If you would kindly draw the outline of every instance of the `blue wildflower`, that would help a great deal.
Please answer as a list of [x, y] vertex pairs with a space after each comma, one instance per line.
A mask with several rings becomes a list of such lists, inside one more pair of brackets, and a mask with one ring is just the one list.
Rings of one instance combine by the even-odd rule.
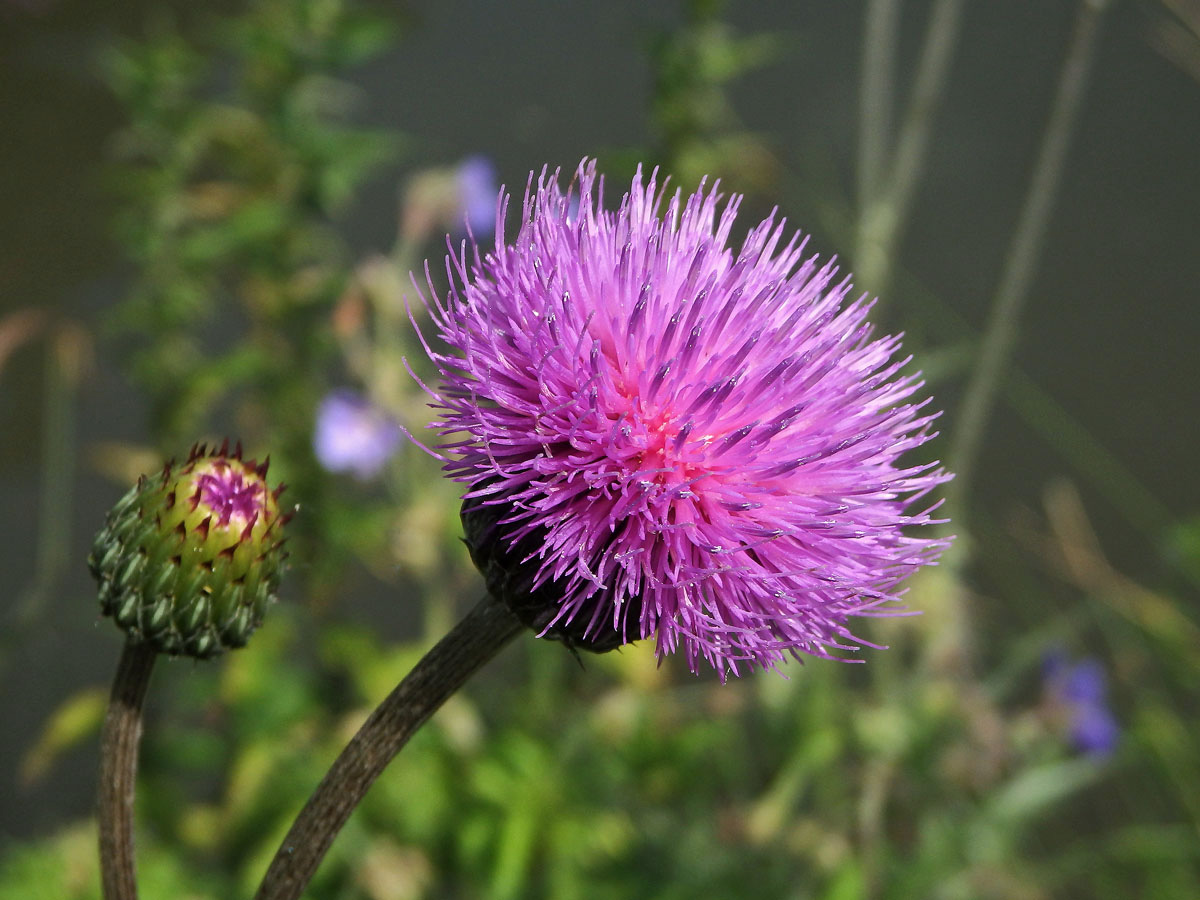
[[314, 437], [314, 450], [320, 464], [328, 471], [338, 473], [349, 472], [363, 482], [377, 476], [398, 449], [403, 433], [399, 424], [388, 414], [374, 405], [366, 398], [350, 390], [343, 389], [327, 394], [318, 407]]
[[1049, 700], [1056, 707], [1064, 711], [1067, 731], [1072, 745], [1078, 752], [1095, 757], [1106, 756], [1114, 751], [1119, 739], [1119, 726], [1107, 704], [1107, 677], [1102, 663], [1093, 657], [1075, 663], [1069, 662], [1063, 651], [1054, 651], [1048, 655], [1044, 664], [1044, 682]]
[[455, 180], [458, 191], [459, 208], [455, 227], [459, 228], [464, 220], [476, 240], [490, 238], [494, 235], [498, 193], [497, 174], [494, 164], [486, 155], [473, 155], [463, 160], [455, 171]]

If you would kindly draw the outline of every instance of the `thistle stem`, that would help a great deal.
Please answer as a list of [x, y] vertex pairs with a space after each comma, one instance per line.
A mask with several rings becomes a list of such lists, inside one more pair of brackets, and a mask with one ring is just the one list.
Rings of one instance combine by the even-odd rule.
[[99, 850], [104, 900], [137, 900], [133, 828], [133, 811], [138, 750], [142, 729], [142, 709], [157, 653], [150, 645], [129, 639], [124, 646], [115, 675], [102, 734], [99, 797]]
[[298, 900], [341, 828], [373, 783], [421, 725], [482, 666], [524, 628], [505, 605], [488, 597], [478, 603], [440, 642], [429, 651], [372, 714], [339, 755], [294, 822], [273, 859], [256, 894], [256, 900]]

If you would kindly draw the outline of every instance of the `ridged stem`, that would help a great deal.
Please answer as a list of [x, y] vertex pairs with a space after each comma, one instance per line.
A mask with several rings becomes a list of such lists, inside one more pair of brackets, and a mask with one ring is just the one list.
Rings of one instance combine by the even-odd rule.
[[295, 821], [273, 859], [255, 897], [259, 900], [298, 900], [337, 835], [373, 783], [421, 725], [484, 664], [524, 628], [514, 615], [501, 603], [485, 597], [441, 641], [428, 652], [371, 715], [340, 754]]
[[98, 800], [100, 866], [104, 900], [137, 900], [133, 816], [138, 751], [142, 730], [142, 709], [157, 653], [151, 646], [129, 639], [124, 646], [115, 675], [101, 738], [101, 761]]

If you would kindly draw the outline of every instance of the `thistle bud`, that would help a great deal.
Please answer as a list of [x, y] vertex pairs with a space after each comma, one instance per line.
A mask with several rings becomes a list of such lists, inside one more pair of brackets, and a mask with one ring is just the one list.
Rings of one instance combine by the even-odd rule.
[[230, 454], [227, 442], [210, 453], [203, 444], [193, 448], [184, 466], [168, 463], [158, 477], [143, 477], [114, 507], [96, 538], [87, 563], [99, 585], [100, 609], [132, 637], [166, 654], [206, 658], [243, 645], [262, 621], [267, 605], [274, 601], [286, 555], [282, 530], [291, 513], [281, 514], [278, 499], [285, 486], [270, 489], [266, 480], [268, 462], [243, 461], [240, 443]]

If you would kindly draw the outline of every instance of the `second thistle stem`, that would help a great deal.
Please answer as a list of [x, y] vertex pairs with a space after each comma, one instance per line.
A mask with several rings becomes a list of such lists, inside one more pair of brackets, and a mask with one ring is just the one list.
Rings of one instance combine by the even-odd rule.
[[1082, 0], [1071, 41], [1061, 69], [1056, 96], [998, 286], [977, 361], [961, 403], [957, 427], [952, 435], [948, 459], [957, 474], [946, 490], [948, 511], [961, 522], [965, 515], [965, 501], [973, 485], [975, 467], [983, 436], [1017, 333], [1017, 326], [1028, 296], [1065, 169], [1067, 151], [1078, 120], [1098, 42], [1103, 15], [1110, 0]]
[[414, 668], [375, 710], [344, 749], [296, 819], [272, 861], [256, 895], [256, 900], [298, 900], [335, 838], [369, 788], [417, 729], [475, 672], [524, 628], [505, 605], [488, 597], [478, 603]]
[[[887, 57], [894, 53], [895, 36], [882, 33], [889, 25], [894, 31], [897, 11], [881, 0], [875, 0], [869, 13], [872, 19], [884, 18], [868, 27], [866, 54], [875, 55], [878, 49], [884, 59], [874, 59], [867, 68], [866, 79], [882, 81], [864, 94], [863, 142], [878, 145], [864, 148], [859, 162], [865, 167], [861, 175], [860, 217], [856, 268], [859, 284], [873, 293], [884, 293], [890, 280], [896, 251], [926, 159], [926, 153], [933, 122], [947, 88], [949, 67], [958, 43], [965, 0], [938, 0], [933, 4], [910, 100], [890, 154], [883, 151], [891, 146], [889, 116], [876, 123], [887, 98], [876, 96], [887, 92]], [[877, 303], [876, 316], [882, 307]]]
[[133, 812], [138, 751], [142, 728], [142, 709], [157, 653], [151, 646], [129, 639], [124, 647], [115, 676], [102, 734], [99, 797], [99, 834], [101, 874], [104, 900], [136, 900], [137, 894], [133, 829]]

